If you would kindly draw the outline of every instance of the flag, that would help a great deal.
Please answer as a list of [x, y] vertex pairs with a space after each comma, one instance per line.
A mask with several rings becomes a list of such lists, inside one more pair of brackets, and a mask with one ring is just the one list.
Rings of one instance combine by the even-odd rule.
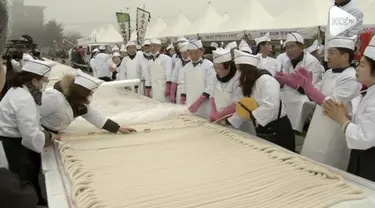
[[149, 22], [151, 18], [150, 12], [147, 11], [140, 8], [137, 8], [137, 19], [136, 24], [137, 38], [138, 44], [143, 43], [147, 31], [147, 27]]
[[117, 21], [119, 25], [121, 34], [123, 38], [125, 44], [126, 43], [130, 40], [130, 29], [131, 31], [130, 22], [130, 17], [129, 13], [116, 12], [116, 15]]

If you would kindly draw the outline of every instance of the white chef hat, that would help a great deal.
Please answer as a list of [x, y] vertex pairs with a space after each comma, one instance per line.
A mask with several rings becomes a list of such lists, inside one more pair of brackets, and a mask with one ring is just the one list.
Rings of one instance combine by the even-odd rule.
[[210, 46], [214, 48], [218, 48], [220, 46], [215, 42], [211, 42]]
[[187, 41], [183, 42], [182, 42], [178, 44], [179, 50], [181, 52], [186, 52], [188, 49], [189, 42]]
[[364, 55], [369, 58], [370, 58], [375, 61], [375, 36], [373, 36], [370, 42], [366, 48], [364, 52]]
[[235, 49], [234, 52], [234, 60], [235, 64], [246, 64], [251, 65], [257, 67], [260, 61], [260, 57], [255, 55], [254, 55]]
[[125, 44], [126, 48], [130, 46], [136, 46], [136, 43], [135, 42], [131, 40], [132, 41], [128, 41], [126, 45]]
[[150, 40], [144, 40], [144, 41], [142, 45], [142, 46], [149, 45], [151, 44]]
[[182, 37], [178, 37], [177, 42], [184, 42], [188, 41], [185, 37], [181, 36]]
[[298, 33], [294, 33], [294, 32], [292, 33], [288, 33], [285, 41], [285, 44], [289, 42], [300, 42], [298, 43], [304, 44], [304, 38]]
[[213, 58], [213, 62], [216, 63], [222, 63], [230, 61], [232, 59], [231, 52], [231, 51], [227, 49], [217, 48], [216, 50], [212, 51]]
[[172, 43], [170, 44], [169, 44], [167, 48], [165, 49], [168, 50], [169, 50], [175, 47], [173, 45]]
[[229, 43], [225, 46], [225, 49], [230, 50], [231, 50], [237, 47], [237, 43], [238, 42], [234, 41]]
[[250, 53], [252, 53], [252, 50], [248, 44], [244, 39], [242, 39], [239, 44], [239, 49], [240, 51], [244, 51]]
[[151, 44], [161, 45], [161, 40], [157, 39], [153, 39], [149, 42], [151, 42]]
[[357, 39], [357, 35], [356, 35], [349, 37], [337, 36], [331, 37], [328, 41], [327, 49], [328, 48], [345, 48], [350, 49], [354, 51], [356, 44]]
[[126, 49], [126, 45], [122, 44], [120, 50], [120, 52], [126, 52], [127, 50]]
[[118, 46], [114, 46], [112, 49], [112, 51], [119, 51], [119, 50]]
[[26, 60], [22, 68], [22, 71], [26, 71], [29, 72], [42, 76], [48, 77], [50, 74], [52, 67], [56, 65], [56, 63], [55, 62], [36, 60]]
[[201, 40], [190, 40], [187, 47], [189, 51], [190, 50], [194, 50], [198, 49], [203, 48], [203, 45]]
[[100, 52], [98, 48], [96, 48], [91, 52], [95, 53], [96, 52]]
[[140, 50], [141, 48], [141, 46], [137, 44], [136, 47], [137, 50]]
[[34, 60], [34, 59], [31, 55], [27, 53], [23, 53], [22, 59], [23, 61]]
[[101, 45], [97, 48], [100, 50], [106, 50], [106, 49], [104, 45]]
[[309, 53], [311, 53], [319, 49], [319, 45], [318, 40], [315, 40], [312, 45], [307, 48], [306, 51]]
[[259, 38], [255, 38], [256, 45], [258, 46], [260, 43], [265, 42], [271, 42], [271, 40], [270, 33], [266, 33], [265, 35]]
[[104, 81], [100, 80], [82, 72], [81, 70], [77, 70], [77, 72], [76, 76], [74, 80], [74, 83], [83, 87], [91, 91], [93, 91], [97, 89]]
[[118, 52], [114, 52], [112, 55], [112, 57], [121, 57], [121, 54]]

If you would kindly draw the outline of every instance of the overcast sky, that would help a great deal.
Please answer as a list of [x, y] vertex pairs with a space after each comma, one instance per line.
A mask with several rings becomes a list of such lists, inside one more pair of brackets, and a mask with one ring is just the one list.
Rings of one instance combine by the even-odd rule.
[[[230, 15], [240, 9], [243, 2], [248, 1], [249, 0], [204, 0], [25, 0], [25, 4], [30, 5], [37, 5], [46, 6], [45, 15], [45, 21], [55, 19], [66, 24], [65, 29], [69, 31], [77, 31], [84, 35], [89, 34], [94, 28], [105, 27], [110, 23], [116, 24], [115, 13], [121, 10], [125, 12], [127, 7], [130, 7], [129, 11], [133, 20], [133, 24], [135, 24], [135, 12], [137, 6], [142, 8], [144, 4], [147, 10], [151, 12], [153, 19], [160, 17], [164, 17], [167, 24], [172, 21], [181, 9], [189, 18], [192, 21], [198, 18], [204, 11], [208, 3], [211, 2], [214, 8], [222, 15], [226, 12]], [[311, 1], [309, 0], [260, 0], [261, 4], [268, 9], [269, 12], [276, 15], [284, 10], [281, 9], [287, 5], [284, 4], [302, 4], [303, 1]], [[328, 1], [326, 0], [313, 0], [316, 1]]]

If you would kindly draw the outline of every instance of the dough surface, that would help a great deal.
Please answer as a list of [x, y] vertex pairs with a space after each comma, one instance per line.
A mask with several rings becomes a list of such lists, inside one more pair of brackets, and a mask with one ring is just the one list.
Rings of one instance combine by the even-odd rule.
[[343, 201], [363, 199], [365, 195], [362, 191], [350, 185], [338, 175], [322, 167], [300, 157], [255, 139], [241, 136], [218, 125], [211, 124], [191, 116], [180, 116], [146, 124], [133, 125], [139, 132], [131, 135], [97, 134], [62, 138], [65, 144], [58, 146], [64, 166], [72, 185], [72, 196], [77, 208], [186, 208], [190, 207], [213, 208], [311, 208], [328, 207]]

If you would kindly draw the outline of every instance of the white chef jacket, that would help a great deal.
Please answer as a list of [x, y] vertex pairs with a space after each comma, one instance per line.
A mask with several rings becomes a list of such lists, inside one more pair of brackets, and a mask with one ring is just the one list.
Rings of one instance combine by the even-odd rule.
[[349, 149], [366, 150], [371, 148], [375, 146], [375, 133], [374, 129], [375, 125], [375, 84], [367, 89], [367, 93], [362, 99], [357, 108], [352, 118], [352, 122], [347, 126], [345, 133], [346, 141]]
[[[363, 12], [358, 9], [353, 1], [354, 0], [351, 1], [345, 5], [340, 7], [339, 8], [347, 12], [357, 18], [357, 22], [355, 25], [336, 36], [352, 37], [350, 36], [358, 35], [363, 28]], [[327, 29], [326, 27], [325, 38], [325, 43], [328, 43], [330, 38], [331, 37], [329, 28], [330, 22], [330, 18], [328, 18]], [[324, 60], [327, 61], [328, 52], [327, 48], [328, 44], [325, 44], [324, 53]]]
[[111, 77], [111, 73], [109, 69], [109, 64], [112, 57], [110, 54], [102, 53], [100, 53], [96, 55], [94, 61], [93, 70], [97, 77]]
[[285, 65], [283, 64], [289, 60], [289, 58], [286, 53], [286, 52], [279, 54], [276, 59], [280, 64], [280, 67], [282, 71], [282, 67]]
[[141, 75], [141, 80], [147, 81], [146, 80], [146, 78], [148, 78], [148, 82], [146, 83], [145, 81], [145, 86], [151, 86], [151, 83], [149, 79], [150, 75], [149, 73], [149, 69], [151, 61], [147, 55], [145, 53], [141, 52], [143, 54], [139, 55], [137, 62], [138, 61], [137, 67], [138, 67], [137, 71], [140, 71]]
[[[278, 119], [278, 116], [280, 104], [280, 85], [277, 80], [273, 77], [268, 75], [264, 75], [259, 77], [254, 84], [252, 93], [250, 97], [255, 99], [259, 106], [251, 112], [256, 120], [256, 123], [264, 127], [269, 123]], [[240, 118], [236, 113], [227, 120], [232, 124], [232, 126], [236, 128], [240, 128], [245, 121], [247, 120]], [[281, 100], [282, 107], [281, 109], [280, 118], [286, 116], [286, 108]]]
[[[63, 94], [59, 91], [55, 89], [48, 90], [43, 93], [42, 100], [42, 104], [40, 107], [40, 119], [41, 125], [47, 128], [58, 132], [63, 130], [67, 128], [75, 119], [73, 116], [73, 111], [70, 105]], [[87, 113], [80, 116], [99, 129], [102, 129], [107, 120], [107, 119], [101, 116], [99, 112], [92, 108], [88, 104], [87, 109]]]
[[[29, 149], [39, 153], [42, 152], [45, 142], [45, 135], [40, 126], [39, 118], [40, 118], [38, 107], [29, 91], [27, 87], [20, 88], [18, 87], [16, 88], [10, 88], [0, 103], [0, 136], [7, 137], [22, 138], [22, 145]], [[7, 166], [7, 162], [5, 157], [3, 157], [5, 154], [1, 144], [0, 153], [0, 165]]]
[[268, 71], [274, 76], [276, 73], [277, 72], [281, 71], [281, 65], [277, 60], [273, 58], [268, 56], [264, 58], [263, 58], [261, 54], [259, 54], [260, 60], [258, 67], [260, 69], [264, 69]]
[[[177, 83], [180, 86], [182, 90], [181, 94], [182, 93], [187, 93], [184, 90], [185, 86], [184, 85], [184, 67], [183, 63], [181, 59], [178, 59], [172, 72], [171, 82]], [[188, 62], [185, 64], [186, 65]]]
[[213, 89], [211, 94], [211, 97], [215, 97], [215, 92], [217, 91], [226, 93], [231, 94], [232, 102], [235, 103], [239, 101], [243, 96], [242, 90], [239, 83], [240, 72], [238, 71], [236, 71], [236, 73], [229, 81], [224, 83], [219, 81], [215, 75], [215, 77], [213, 83]]

